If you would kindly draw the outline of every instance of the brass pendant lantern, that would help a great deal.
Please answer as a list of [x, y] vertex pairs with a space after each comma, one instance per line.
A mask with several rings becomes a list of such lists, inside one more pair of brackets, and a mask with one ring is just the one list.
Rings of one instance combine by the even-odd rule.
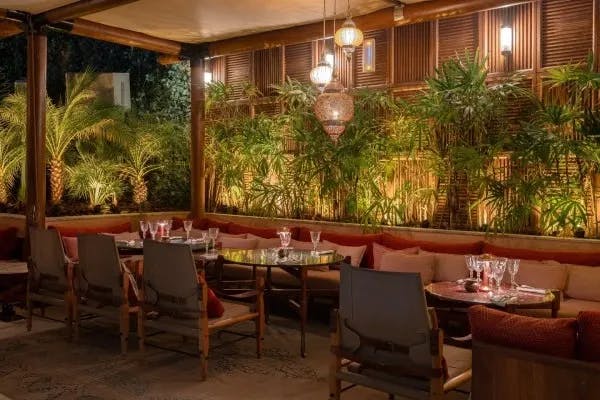
[[334, 75], [333, 79], [324, 89], [323, 93], [317, 98], [314, 108], [315, 113], [318, 119], [322, 124], [325, 131], [332, 139], [336, 144], [340, 135], [345, 131], [346, 125], [354, 116], [354, 100], [352, 96], [348, 94], [336, 75]]
[[348, 0], [347, 18], [340, 29], [335, 32], [335, 43], [342, 48], [347, 59], [350, 59], [356, 48], [363, 43], [364, 35], [362, 31], [356, 27], [356, 25], [351, 17], [350, 8], [350, 0]]
[[326, 0], [323, 0], [323, 52], [317, 66], [313, 68], [310, 72], [310, 79], [313, 84], [322, 92], [324, 88], [327, 84], [331, 82], [333, 73], [333, 65], [327, 61], [325, 51], [326, 29]]

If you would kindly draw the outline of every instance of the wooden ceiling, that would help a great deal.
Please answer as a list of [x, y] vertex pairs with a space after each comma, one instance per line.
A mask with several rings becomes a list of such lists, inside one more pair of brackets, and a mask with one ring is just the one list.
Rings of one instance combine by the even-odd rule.
[[[84, 16], [86, 20], [142, 33], [157, 37], [188, 43], [197, 43], [208, 42], [315, 22], [322, 19], [323, 0], [217, 0], [140, 0], [104, 11]], [[36, 14], [68, 4], [74, 3], [74, 0], [0, 0], [0, 8], [18, 10]], [[362, 15], [393, 6], [394, 2], [390, 0], [351, 0], [352, 12], [354, 16]], [[345, 13], [346, 0], [337, 0], [337, 16], [342, 18]], [[327, 14], [332, 17], [334, 0], [327, 0]], [[427, 0], [403, 0], [408, 4], [422, 2]]]

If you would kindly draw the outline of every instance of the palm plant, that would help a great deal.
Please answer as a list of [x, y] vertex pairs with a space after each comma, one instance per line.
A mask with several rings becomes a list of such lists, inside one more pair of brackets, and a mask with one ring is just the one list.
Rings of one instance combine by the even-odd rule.
[[101, 160], [93, 156], [87, 155], [82, 155], [80, 162], [73, 166], [67, 167], [69, 176], [68, 185], [69, 190], [73, 197], [84, 199], [88, 201], [90, 208], [101, 207], [106, 207], [109, 203], [116, 204], [118, 197], [123, 193], [123, 183], [119, 176], [121, 169], [119, 164], [106, 160]]
[[24, 146], [20, 143], [20, 139], [10, 129], [4, 128], [0, 128], [0, 203], [5, 204], [8, 202], [9, 193], [14, 181], [15, 177], [22, 165], [24, 158]]
[[163, 167], [156, 162], [160, 149], [160, 144], [155, 135], [147, 132], [141, 132], [133, 136], [133, 140], [125, 147], [125, 152], [124, 163], [122, 173], [131, 183], [133, 190], [133, 202], [138, 206], [147, 201], [148, 195], [147, 177], [152, 172]]

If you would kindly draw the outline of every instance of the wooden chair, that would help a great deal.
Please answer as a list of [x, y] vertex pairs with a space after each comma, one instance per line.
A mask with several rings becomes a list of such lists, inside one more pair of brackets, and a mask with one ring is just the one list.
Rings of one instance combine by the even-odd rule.
[[65, 255], [61, 238], [57, 230], [29, 227], [29, 236], [30, 255], [28, 259], [28, 274], [26, 299], [27, 315], [27, 330], [31, 332], [34, 303], [42, 303], [42, 316], [45, 305], [53, 305], [65, 308], [67, 326], [70, 339], [72, 335], [72, 323], [73, 269]]
[[[147, 240], [144, 244], [144, 264], [142, 294], [144, 312], [139, 314], [140, 337], [142, 348], [145, 338], [145, 328], [151, 328], [197, 339], [201, 362], [201, 377], [204, 381], [207, 376], [207, 359], [209, 351], [209, 337], [211, 333], [245, 321], [255, 321], [256, 349], [257, 357], [261, 355], [264, 326], [263, 278], [259, 276], [256, 281], [256, 289], [242, 297], [247, 298], [251, 293], [256, 299], [255, 303], [250, 305], [231, 301], [222, 301], [225, 311], [221, 318], [208, 319], [207, 311], [208, 287], [204, 278], [204, 271], [198, 273], [190, 247], [186, 244], [166, 243]], [[151, 313], [151, 318], [146, 317], [146, 313]]]
[[[330, 398], [339, 399], [342, 391], [341, 382], [345, 381], [355, 385], [365, 386], [388, 393], [392, 399], [394, 395], [414, 399], [440, 399], [446, 393], [471, 379], [471, 358], [469, 350], [443, 345], [443, 332], [438, 328], [434, 310], [427, 308], [420, 274], [385, 272], [342, 266], [340, 290], [340, 308], [332, 314], [332, 351], [330, 367]], [[444, 358], [448, 365], [447, 369], [442, 366]]]
[[80, 315], [81, 311], [119, 322], [120, 330], [121, 349], [122, 353], [126, 353], [128, 345], [130, 315], [139, 313], [141, 309], [137, 301], [138, 291], [134, 275], [129, 271], [124, 262], [120, 260], [114, 237], [100, 234], [84, 234], [78, 236], [79, 265], [76, 269], [76, 286], [73, 307], [75, 323], [75, 337], [79, 337]]

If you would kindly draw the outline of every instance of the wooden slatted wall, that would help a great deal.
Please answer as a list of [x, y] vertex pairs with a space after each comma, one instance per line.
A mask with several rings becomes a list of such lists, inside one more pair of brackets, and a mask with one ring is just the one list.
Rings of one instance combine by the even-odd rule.
[[243, 98], [242, 87], [243, 84], [251, 79], [250, 70], [251, 53], [243, 53], [235, 54], [226, 56], [225, 78], [225, 82], [233, 86], [234, 90], [233, 99], [239, 99]]
[[384, 87], [390, 83], [389, 76], [389, 30], [379, 30], [375, 31], [365, 32], [365, 38], [371, 39], [375, 39], [375, 71], [371, 72], [364, 72], [362, 68], [363, 58], [363, 54], [362, 47], [357, 49], [354, 57], [355, 87]]
[[312, 62], [313, 58], [312, 49], [313, 47], [311, 42], [307, 42], [288, 46], [285, 47], [284, 56], [285, 75], [298, 81], [306, 83], [310, 82], [309, 74], [312, 67]]
[[438, 65], [451, 58], [464, 55], [466, 50], [473, 53], [478, 49], [479, 33], [478, 14], [474, 14], [442, 20], [439, 21], [438, 30]]
[[433, 23], [429, 22], [397, 27], [394, 30], [394, 60], [393, 64], [394, 82], [398, 84], [410, 82], [414, 82], [423, 81], [433, 70], [434, 62], [431, 49], [434, 44], [432, 38], [432, 29]]
[[542, 5], [541, 37], [542, 57], [542, 66], [546, 67], [559, 65], [584, 60], [593, 45], [593, 0], [543, 0]]
[[274, 48], [256, 51], [254, 52], [253, 63], [254, 83], [263, 95], [264, 96], [271, 96], [275, 93], [272, 85], [279, 85], [282, 81], [282, 75], [283, 71], [282, 66], [282, 51], [281, 47]]

